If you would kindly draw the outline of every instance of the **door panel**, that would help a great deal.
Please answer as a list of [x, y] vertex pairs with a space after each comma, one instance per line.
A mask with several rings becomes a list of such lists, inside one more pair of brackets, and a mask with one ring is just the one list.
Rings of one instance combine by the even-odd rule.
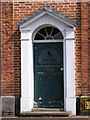
[[39, 44], [41, 43], [37, 43], [35, 44], [34, 45], [34, 107], [38, 107], [51, 108], [63, 108], [63, 100], [64, 96], [63, 87], [63, 71], [61, 71], [61, 68], [63, 68], [63, 43], [45, 43]]

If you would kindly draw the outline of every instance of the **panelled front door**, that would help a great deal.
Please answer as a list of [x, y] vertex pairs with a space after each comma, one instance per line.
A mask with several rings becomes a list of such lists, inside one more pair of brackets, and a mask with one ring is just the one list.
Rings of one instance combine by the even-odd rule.
[[63, 71], [63, 43], [61, 42], [59, 43], [34, 43], [34, 107], [45, 108], [63, 108], [64, 106], [64, 94]]

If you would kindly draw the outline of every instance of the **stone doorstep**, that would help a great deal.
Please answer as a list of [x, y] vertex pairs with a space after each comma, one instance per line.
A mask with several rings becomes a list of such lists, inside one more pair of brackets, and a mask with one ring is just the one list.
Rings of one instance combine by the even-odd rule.
[[21, 116], [26, 117], [24, 116], [33, 117], [58, 117], [65, 116], [63, 117], [68, 116], [72, 116], [72, 112], [65, 112], [62, 110], [58, 108], [59, 109], [52, 108], [54, 109], [48, 108], [33, 108], [31, 112], [24, 112], [20, 114]]
[[71, 112], [57, 111], [37, 111], [33, 112], [21, 113], [21, 116], [26, 117], [24, 116], [29, 117], [63, 117], [61, 116], [65, 117], [70, 116], [73, 114]]
[[39, 111], [43, 112], [41, 111], [45, 112], [49, 112], [47, 111], [51, 112], [55, 112], [56, 111], [57, 112], [64, 111], [63, 107], [62, 109], [60, 108], [61, 109], [57, 108], [32, 108], [32, 112], [41, 112]]

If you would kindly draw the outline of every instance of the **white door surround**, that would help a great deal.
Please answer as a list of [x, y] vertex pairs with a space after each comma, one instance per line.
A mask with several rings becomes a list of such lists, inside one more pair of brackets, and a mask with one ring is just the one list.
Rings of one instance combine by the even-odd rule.
[[53, 26], [59, 29], [62, 33], [64, 38], [63, 41], [63, 46], [64, 64], [64, 111], [72, 111], [72, 114], [75, 115], [76, 115], [76, 105], [75, 88], [75, 71], [74, 54], [74, 25], [70, 24], [67, 22], [63, 20], [59, 19], [53, 15], [48, 13], [49, 12], [46, 12], [42, 13], [36, 17], [32, 19], [31, 18], [28, 22], [24, 22], [26, 23], [20, 25], [21, 37], [21, 113], [24, 112], [29, 112], [32, 110], [34, 103], [34, 75], [33, 58], [33, 37], [38, 30], [42, 27], [47, 25], [49, 26]]

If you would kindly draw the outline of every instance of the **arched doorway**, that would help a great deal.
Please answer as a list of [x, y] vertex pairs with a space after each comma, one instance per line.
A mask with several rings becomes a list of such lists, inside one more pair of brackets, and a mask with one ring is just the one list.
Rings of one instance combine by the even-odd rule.
[[[72, 111], [72, 115], [76, 115], [76, 106], [75, 87], [75, 67], [74, 56], [75, 58], [74, 49], [74, 29], [76, 25], [74, 21], [60, 14], [57, 14], [59, 13], [51, 10], [53, 9], [47, 9], [47, 6], [42, 12], [42, 10], [38, 12], [40, 14], [35, 14], [35, 15], [31, 17], [31, 16], [21, 23], [20, 22], [19, 26], [21, 33], [21, 74], [21, 113], [26, 112], [32, 111], [32, 110], [34, 107], [34, 84], [34, 72], [35, 74], [34, 68], [35, 64], [34, 61], [33, 56], [36, 56], [32, 53], [34, 53], [35, 45], [40, 44], [44, 45], [44, 43], [47, 47], [47, 44], [49, 49], [50, 46], [50, 48], [51, 53], [58, 53], [58, 56], [60, 56], [58, 52], [57, 48], [60, 50], [58, 47], [59, 43], [60, 44], [63, 44], [63, 66], [64, 70], [62, 69], [60, 70], [63, 70], [64, 78], [64, 111]], [[60, 37], [59, 41], [58, 39], [52, 39], [52, 36], [46, 36], [42, 39], [39, 39], [37, 40], [32, 38], [32, 35], [35, 39], [35, 37], [39, 30], [43, 31], [42, 27], [51, 27], [53, 26], [57, 29], [58, 28], [61, 32], [63, 35], [63, 41]], [[41, 55], [38, 57], [42, 56], [41, 57], [43, 56], [43, 51], [47, 54], [48, 49], [44, 50], [42, 50], [43, 46], [42, 48], [41, 46], [37, 49], [41, 49], [40, 51]], [[48, 52], [49, 55], [48, 56], [50, 55], [50, 52]], [[53, 45], [53, 44], [57, 44], [54, 46]], [[41, 99], [43, 98], [37, 97]], [[52, 44], [53, 47], [51, 47]], [[56, 48], [54, 50], [54, 47]], [[42, 62], [40, 61], [39, 61], [40, 63]], [[51, 26], [46, 26], [49, 25]], [[51, 28], [47, 28], [49, 29]], [[39, 38], [38, 36], [37, 38]], [[33, 39], [33, 43], [32, 41]], [[49, 47], [49, 43], [50, 45]], [[46, 65], [46, 62], [45, 63]], [[71, 86], [73, 87], [70, 87]]]
[[64, 90], [63, 67], [63, 36], [60, 30], [57, 28], [51, 26], [47, 26], [38, 30], [34, 36], [33, 46], [34, 56], [34, 107], [45, 108], [59, 108], [63, 110], [64, 106]]

